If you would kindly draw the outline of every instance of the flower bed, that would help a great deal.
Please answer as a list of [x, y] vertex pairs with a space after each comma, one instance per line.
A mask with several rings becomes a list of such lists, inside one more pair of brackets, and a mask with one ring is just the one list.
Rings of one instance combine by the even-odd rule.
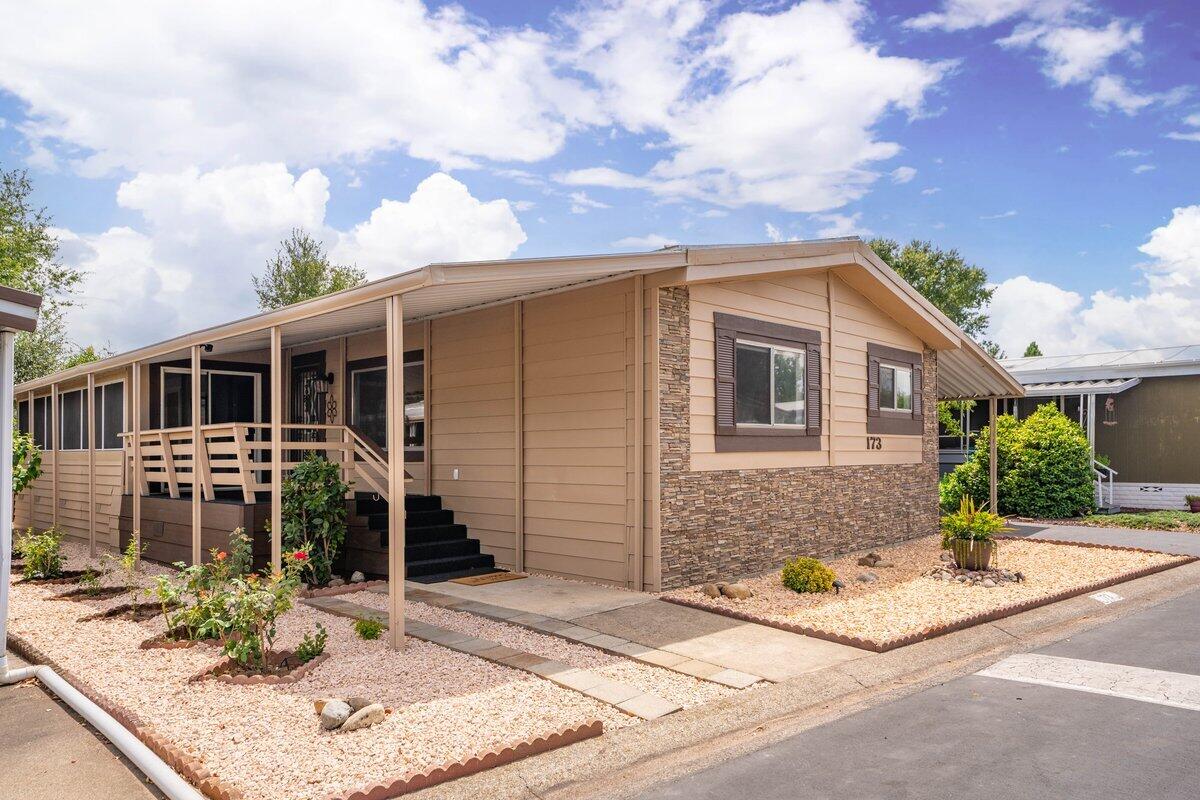
[[[65, 672], [148, 737], [213, 797], [223, 794], [248, 798], [323, 798], [369, 791], [378, 784], [410, 790], [600, 733], [600, 725], [625, 726], [637, 721], [606, 705], [532, 675], [409, 638], [403, 651], [391, 651], [383, 641], [367, 642], [354, 636], [348, 620], [301, 605], [279, 618], [279, 647], [293, 651], [319, 621], [328, 631], [327, 658], [291, 684], [246, 686], [191, 678], [222, 660], [218, 646], [207, 641], [176, 649], [141, 649], [139, 645], [165, 628], [161, 617], [141, 623], [119, 618], [78, 622], [79, 604], [51, 601], [60, 588], [35, 584], [14, 584], [11, 591], [10, 630], [14, 645]], [[312, 703], [317, 697], [365, 695], [393, 710], [380, 724], [348, 733], [322, 730]], [[71, 568], [85, 565], [87, 550], [69, 542], [65, 544]], [[83, 602], [99, 614], [128, 600], [120, 598]], [[146, 563], [138, 581], [170, 572]]]
[[[883, 568], [857, 566], [857, 556], [847, 556], [828, 562], [847, 586], [840, 593], [798, 594], [781, 586], [778, 571], [742, 581], [755, 592], [747, 601], [707, 597], [698, 586], [666, 593], [662, 599], [880, 652], [1015, 613], [1195, 560], [1188, 557], [1119, 548], [1107, 548], [1023, 539], [1001, 540], [997, 566], [1025, 576], [1021, 582], [1006, 582], [990, 587], [936, 579], [925, 574], [942, 563], [939, 537], [925, 537], [878, 551], [893, 567]], [[856, 577], [871, 571], [878, 579], [861, 583]]]

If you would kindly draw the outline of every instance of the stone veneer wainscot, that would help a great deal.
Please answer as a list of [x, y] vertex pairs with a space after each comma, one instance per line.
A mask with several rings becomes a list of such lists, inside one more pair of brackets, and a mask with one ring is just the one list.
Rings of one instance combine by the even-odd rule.
[[918, 464], [815, 467], [746, 470], [690, 471], [689, 293], [687, 287], [672, 287], [659, 290], [660, 482], [662, 589], [670, 589], [718, 579], [731, 580], [780, 567], [786, 559], [799, 555], [822, 557], [880, 546], [935, 532], [938, 524], [937, 481], [936, 353], [925, 348], [924, 359], [922, 462]]

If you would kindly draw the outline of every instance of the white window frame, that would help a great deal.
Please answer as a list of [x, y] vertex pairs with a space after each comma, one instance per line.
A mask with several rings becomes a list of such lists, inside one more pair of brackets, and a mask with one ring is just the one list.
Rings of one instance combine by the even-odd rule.
[[[912, 407], [913, 401], [912, 368], [884, 362], [880, 362], [879, 367], [880, 374], [879, 387], [879, 410], [905, 414], [910, 414], [914, 411]], [[898, 399], [898, 390], [895, 376], [901, 373], [908, 374], [909, 394], [910, 402], [908, 409], [900, 408], [896, 405]], [[882, 374], [885, 369], [893, 370], [893, 385], [892, 395], [889, 401], [891, 405], [885, 405], [885, 399], [882, 393]]]
[[[737, 358], [737, 345], [744, 344], [768, 350], [770, 355], [769, 384], [769, 404], [772, 422], [768, 423], [759, 423], [737, 422], [735, 417], [736, 426], [740, 428], [787, 429], [803, 430], [807, 428], [807, 350], [768, 343], [748, 338], [735, 338], [734, 357], [734, 367], [736, 372]], [[786, 352], [794, 354], [798, 357], [801, 368], [799, 400], [800, 404], [799, 417], [805, 422], [797, 423], [774, 423], [775, 401], [775, 384], [774, 357], [776, 352]], [[736, 405], [736, 379], [735, 381], [735, 409]]]
[[[121, 429], [118, 434], [124, 434], [127, 430], [127, 412], [126, 395], [128, 390], [122, 377], [112, 380], [94, 384], [94, 390], [100, 390], [104, 387], [116, 384], [122, 384], [121, 419]], [[102, 424], [104, 420], [104, 391], [99, 391], [99, 403], [94, 405], [93, 411], [98, 413]], [[93, 414], [92, 426], [95, 428], [94, 441], [101, 444], [104, 438], [102, 427], [96, 426], [95, 414]], [[113, 448], [98, 447], [94, 448], [98, 451], [107, 451], [122, 450], [123, 446], [119, 444]], [[120, 441], [120, 435], [118, 435], [118, 441]]]
[[[261, 383], [262, 375], [256, 372], [204, 368], [200, 370], [201, 380], [210, 380], [212, 374], [219, 374], [250, 377], [254, 379], [254, 423], [261, 422], [262, 405], [261, 400]], [[160, 426], [164, 425], [166, 416], [165, 401], [165, 374], [172, 373], [191, 375], [191, 368], [175, 367], [162, 367], [163, 378], [160, 382]], [[212, 399], [211, 382], [209, 382], [208, 390], [205, 395], [208, 405], [204, 410], [204, 417], [211, 417], [211, 403]]]

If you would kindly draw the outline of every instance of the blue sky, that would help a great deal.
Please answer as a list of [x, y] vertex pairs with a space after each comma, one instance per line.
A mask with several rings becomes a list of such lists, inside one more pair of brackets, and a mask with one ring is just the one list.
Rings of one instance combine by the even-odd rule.
[[83, 297], [71, 320], [74, 338], [122, 349], [253, 311], [248, 279], [292, 226], [303, 226], [323, 239], [335, 257], [382, 276], [430, 261], [650, 249], [665, 243], [744, 242], [850, 234], [928, 239], [963, 252], [998, 283], [991, 336], [1013, 353], [1034, 337], [1050, 352], [1200, 342], [1200, 10], [1187, 1], [1144, 4], [1070, 0], [982, 0], [743, 2], [428, 3], [411, 0], [360, 0], [329, 7], [314, 0], [258, 4], [64, 3], [48, 8], [5, 1], [0, 45], [0, 165], [28, 167], [59, 229], [63, 259], [89, 271]]

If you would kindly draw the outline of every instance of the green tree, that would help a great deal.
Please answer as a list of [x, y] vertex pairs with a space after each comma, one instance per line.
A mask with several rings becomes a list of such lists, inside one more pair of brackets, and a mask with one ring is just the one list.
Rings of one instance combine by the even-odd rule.
[[271, 310], [362, 284], [366, 279], [365, 272], [355, 267], [331, 264], [320, 242], [301, 229], [293, 229], [289, 238], [281, 243], [274, 256], [268, 260], [266, 273], [251, 277], [261, 310]]
[[985, 270], [966, 261], [957, 250], [942, 250], [928, 241], [913, 240], [902, 248], [896, 240], [876, 238], [867, 243], [878, 256], [965, 332], [978, 339], [988, 325], [987, 307], [994, 293], [987, 285], [987, 275]]
[[40, 294], [43, 298], [36, 332], [17, 334], [15, 354], [15, 379], [19, 382], [48, 374], [61, 368], [65, 362], [81, 349], [68, 338], [64, 317], [83, 278], [83, 271], [61, 264], [58, 258], [58, 242], [51, 230], [51, 219], [45, 208], [38, 207], [31, 200], [33, 186], [25, 170], [6, 171], [0, 168], [0, 284]]
[[86, 347], [82, 348], [64, 360], [60, 368], [66, 369], [88, 363], [95, 362], [112, 354], [106, 348], [102, 348], [99, 352], [93, 344]]
[[1023, 357], [1035, 357], [1044, 355], [1036, 341], [1031, 341], [1027, 346], [1023, 354]]

